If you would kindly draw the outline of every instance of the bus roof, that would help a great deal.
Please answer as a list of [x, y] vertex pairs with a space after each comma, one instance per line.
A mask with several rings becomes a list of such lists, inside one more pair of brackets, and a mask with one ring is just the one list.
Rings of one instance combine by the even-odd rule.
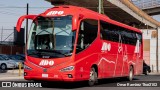
[[82, 18], [89, 18], [93, 19], [102, 20], [107, 22], [121, 27], [126, 28], [130, 30], [135, 31], [141, 33], [143, 33], [138, 29], [125, 24], [119, 22], [111, 19], [107, 16], [105, 15], [100, 14], [97, 12], [81, 7], [74, 6], [68, 5], [62, 5], [60, 6], [56, 6], [52, 8], [46, 10], [44, 13], [40, 14], [40, 16], [48, 16], [46, 17], [53, 16], [51, 17], [56, 16], [63, 16], [67, 15], [80, 16], [80, 15], [84, 17]]

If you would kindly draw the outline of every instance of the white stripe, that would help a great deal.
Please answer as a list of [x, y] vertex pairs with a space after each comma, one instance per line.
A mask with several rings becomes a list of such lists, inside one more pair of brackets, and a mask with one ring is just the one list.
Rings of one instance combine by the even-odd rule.
[[[117, 56], [116, 61], [115, 68], [113, 76], [115, 76], [115, 74], [117, 66], [117, 62], [119, 54], [121, 51], [122, 49], [122, 53], [123, 53], [123, 49], [121, 36], [119, 34], [119, 41], [118, 45]], [[120, 48], [121, 50], [119, 50], [119, 46]]]
[[130, 63], [131, 63], [135, 65], [136, 64], [132, 61], [127, 62]]
[[102, 60], [106, 61], [106, 62], [115, 64], [115, 62], [105, 59], [107, 58], [102, 57], [99, 62], [98, 64], [99, 66]]

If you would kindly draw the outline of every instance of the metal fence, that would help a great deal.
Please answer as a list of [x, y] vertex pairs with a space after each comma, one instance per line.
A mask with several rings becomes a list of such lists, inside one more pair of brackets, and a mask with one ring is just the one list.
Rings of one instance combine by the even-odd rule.
[[12, 29], [7, 29], [2, 27], [1, 29], [0, 27], [0, 44], [3, 43], [9, 42], [13, 42], [14, 40], [14, 28]]
[[23, 54], [24, 54], [25, 47], [24, 46], [10, 45], [5, 45], [1, 44], [3, 45], [0, 44], [0, 54], [9, 54], [10, 55], [18, 53]]

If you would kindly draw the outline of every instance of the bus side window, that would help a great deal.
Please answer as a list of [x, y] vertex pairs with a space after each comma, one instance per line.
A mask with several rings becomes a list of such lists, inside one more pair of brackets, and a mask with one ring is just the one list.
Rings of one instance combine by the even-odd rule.
[[82, 21], [80, 25], [78, 39], [76, 50], [76, 53], [78, 53], [85, 49], [89, 46], [90, 46], [91, 43], [96, 39], [98, 30], [98, 22], [99, 21], [90, 19], [86, 19]]
[[108, 23], [109, 22], [100, 21], [101, 29], [100, 30], [101, 34], [101, 38], [102, 40], [106, 40], [115, 42], [119, 42], [119, 27], [115, 25]]

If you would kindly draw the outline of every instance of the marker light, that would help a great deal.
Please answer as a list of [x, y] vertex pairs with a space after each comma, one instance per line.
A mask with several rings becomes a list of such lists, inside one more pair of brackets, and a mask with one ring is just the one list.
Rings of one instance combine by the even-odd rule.
[[73, 78], [72, 74], [68, 74], [68, 78]]
[[28, 70], [32, 70], [32, 68], [26, 65], [24, 65], [24, 69]]

